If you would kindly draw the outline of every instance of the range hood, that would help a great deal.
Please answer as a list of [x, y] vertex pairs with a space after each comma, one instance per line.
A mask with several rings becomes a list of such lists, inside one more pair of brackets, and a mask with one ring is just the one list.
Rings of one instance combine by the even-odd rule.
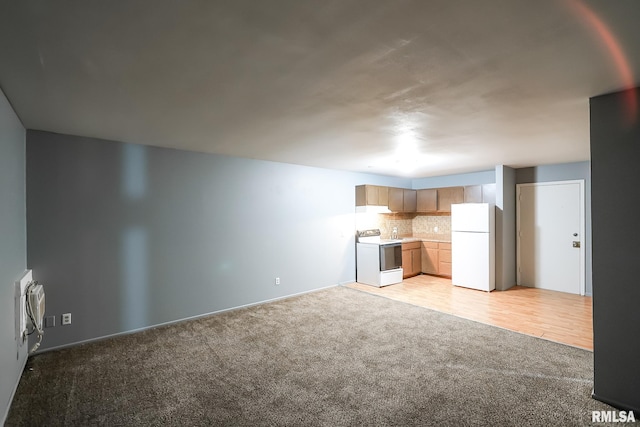
[[356, 213], [392, 213], [387, 206], [369, 205], [365, 205], [367, 206], [356, 206]]

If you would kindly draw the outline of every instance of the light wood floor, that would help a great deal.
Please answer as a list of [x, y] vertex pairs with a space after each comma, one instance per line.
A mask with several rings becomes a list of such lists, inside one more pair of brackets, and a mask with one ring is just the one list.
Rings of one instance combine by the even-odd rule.
[[449, 279], [426, 275], [420, 275], [405, 280], [401, 283], [380, 288], [357, 283], [346, 285], [348, 287], [383, 296], [400, 301], [428, 308], [537, 337], [593, 351], [592, 304], [592, 298], [566, 293], [516, 286], [506, 291], [486, 292], [453, 286]]

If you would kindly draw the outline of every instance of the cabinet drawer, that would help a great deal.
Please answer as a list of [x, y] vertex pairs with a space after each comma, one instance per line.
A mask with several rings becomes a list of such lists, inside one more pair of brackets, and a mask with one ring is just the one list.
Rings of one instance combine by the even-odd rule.
[[421, 245], [421, 242], [419, 241], [415, 241], [417, 242], [412, 242], [402, 243], [402, 250], [419, 249], [420, 249]]
[[441, 250], [451, 250], [451, 243], [440, 242], [439, 244], [438, 242], [438, 248]]
[[434, 249], [438, 249], [438, 242], [428, 241], [423, 241], [422, 244], [423, 247], [426, 248]]

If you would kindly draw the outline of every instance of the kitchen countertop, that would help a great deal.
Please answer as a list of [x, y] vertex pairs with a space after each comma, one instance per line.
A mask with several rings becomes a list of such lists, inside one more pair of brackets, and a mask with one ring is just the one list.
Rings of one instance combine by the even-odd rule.
[[422, 237], [415, 236], [411, 236], [413, 237], [404, 237], [400, 240], [404, 243], [417, 242], [426, 241], [442, 243], [451, 243], [451, 240], [443, 236], [434, 237], [420, 236]]

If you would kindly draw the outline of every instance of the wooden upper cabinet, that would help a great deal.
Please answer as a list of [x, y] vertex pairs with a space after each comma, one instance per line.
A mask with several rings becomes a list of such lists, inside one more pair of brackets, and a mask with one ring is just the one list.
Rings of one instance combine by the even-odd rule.
[[464, 187], [447, 187], [437, 189], [437, 201], [438, 207], [437, 212], [451, 212], [451, 205], [465, 202], [464, 201]]
[[424, 189], [422, 190], [417, 190], [417, 205], [416, 212], [437, 212], [437, 189]]
[[483, 203], [487, 203], [494, 204], [496, 203], [496, 185], [494, 184], [485, 184], [483, 185], [482, 186], [482, 197]]
[[464, 186], [464, 203], [486, 203], [495, 204], [495, 184], [483, 184], [485, 185]]
[[472, 186], [464, 186], [464, 203], [483, 203], [482, 192], [482, 185], [474, 185]]
[[360, 185], [355, 187], [356, 206], [366, 206], [368, 201], [367, 187], [370, 187], [366, 185]]
[[417, 202], [417, 194], [416, 190], [404, 189], [403, 192], [403, 212], [416, 212]]
[[356, 206], [366, 206], [370, 205], [377, 206], [388, 206], [388, 188], [383, 186], [367, 185], [356, 186]]
[[412, 190], [399, 188], [388, 188], [388, 205], [389, 209], [393, 212], [416, 212], [416, 190]]
[[404, 194], [404, 190], [400, 188], [388, 188], [388, 205], [389, 209], [393, 212], [402, 212], [403, 210]]

